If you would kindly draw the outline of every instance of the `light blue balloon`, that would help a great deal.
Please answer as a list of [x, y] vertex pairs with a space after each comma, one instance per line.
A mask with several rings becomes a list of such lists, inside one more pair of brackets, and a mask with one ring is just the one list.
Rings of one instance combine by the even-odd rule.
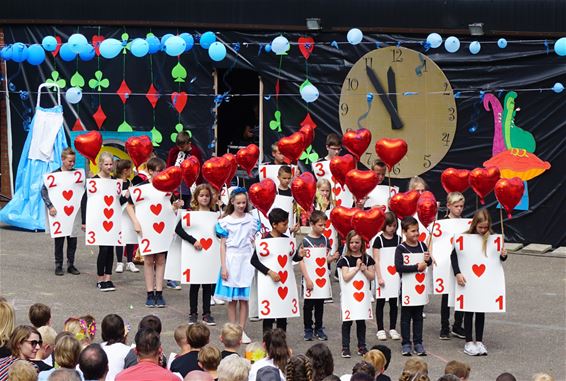
[[363, 34], [361, 30], [357, 28], [353, 28], [348, 31], [347, 36], [347, 40], [350, 44], [355, 45], [359, 44], [362, 40], [363, 38]]
[[507, 40], [504, 38], [500, 38], [497, 42], [498, 47], [502, 49], [506, 48], [507, 46]]
[[43, 48], [40, 44], [33, 44], [35, 45], [31, 45], [28, 49], [28, 54], [27, 61], [32, 65], [39, 65], [44, 62], [45, 58], [45, 52]]
[[45, 36], [42, 41], [42, 45], [45, 50], [49, 52], [52, 52], [56, 50], [57, 45], [57, 41], [55, 37], [51, 36]]
[[89, 61], [93, 59], [96, 53], [94, 48], [91, 44], [87, 44], [83, 46], [83, 48], [79, 54], [80, 59], [83, 61]]
[[200, 38], [200, 42], [201, 48], [206, 49], [208, 49], [212, 43], [216, 42], [216, 36], [214, 32], [208, 31], [204, 33], [203, 33]]
[[100, 55], [107, 59], [112, 59], [119, 55], [122, 50], [122, 43], [116, 39], [110, 38], [102, 41], [99, 47]]
[[287, 38], [283, 36], [278, 36], [272, 41], [271, 45], [271, 49], [275, 54], [280, 55], [285, 54], [289, 48], [290, 46], [289, 42]]
[[67, 42], [61, 45], [59, 52], [59, 54], [60, 58], [64, 61], [69, 62], [75, 59], [77, 55], [77, 54], [72, 51], [70, 46]]
[[12, 46], [11, 44], [3, 48], [2, 49], [1, 54], [2, 52], [2, 58], [7, 61], [11, 60], [12, 58]]
[[130, 46], [130, 50], [132, 54], [136, 57], [140, 58], [146, 56], [149, 51], [149, 44], [145, 39], [139, 38], [135, 38], [132, 42]]
[[561, 93], [564, 89], [564, 87], [562, 83], [558, 82], [557, 83], [556, 82], [552, 88], [552, 90], [556, 93]]
[[562, 56], [566, 56], [566, 37], [562, 37], [555, 42], [554, 46], [554, 50], [557, 55]]
[[161, 49], [162, 50], [164, 51], [165, 49], [165, 44], [168, 39], [174, 36], [173, 34], [169, 33], [162, 36], [160, 41]]
[[19, 43], [19, 42], [12, 45], [12, 60], [20, 63], [26, 60], [28, 56], [28, 50], [26, 46], [22, 43]]
[[184, 52], [186, 45], [185, 41], [179, 36], [172, 36], [165, 41], [165, 49], [164, 49], [166, 53], [167, 54], [171, 56], [178, 56]]
[[459, 50], [460, 46], [460, 42], [458, 38], [453, 36], [449, 36], [445, 41], [444, 45], [446, 50], [450, 53], [454, 53]]
[[270, 51], [271, 53], [272, 49], [271, 44], [266, 44], [264, 48], [265, 52], [269, 53]]
[[68, 45], [69, 43], [71, 49], [74, 53], [79, 54], [88, 42], [85, 36], [81, 34], [77, 33], [72, 35], [71, 35], [68, 40]]
[[71, 87], [66, 91], [65, 96], [67, 102], [71, 104], [75, 104], [81, 101], [82, 97], [82, 92], [80, 88], [75, 87]]
[[470, 43], [469, 48], [470, 53], [475, 55], [479, 53], [481, 49], [481, 45], [478, 41], [474, 41]]
[[432, 33], [428, 35], [426, 41], [430, 46], [432, 48], [438, 48], [442, 43], [442, 38], [440, 34], [436, 33]]
[[214, 61], [218, 62], [223, 60], [226, 56], [226, 48], [222, 43], [218, 42], [213, 42], [210, 46], [208, 50], [209, 57]]
[[188, 33], [181, 33], [180, 36], [185, 42], [185, 52], [191, 50], [194, 45], [194, 39], [192, 35]]
[[159, 50], [160, 52], [161, 47], [159, 39], [156, 36], [152, 35], [151, 35], [146, 37], [146, 41], [148, 42], [149, 48], [149, 53], [152, 54], [157, 53]]
[[304, 86], [300, 91], [301, 96], [304, 101], [308, 103], [311, 103], [317, 100], [319, 96], [319, 92], [317, 88], [313, 85], [311, 84], [307, 84], [309, 85]]

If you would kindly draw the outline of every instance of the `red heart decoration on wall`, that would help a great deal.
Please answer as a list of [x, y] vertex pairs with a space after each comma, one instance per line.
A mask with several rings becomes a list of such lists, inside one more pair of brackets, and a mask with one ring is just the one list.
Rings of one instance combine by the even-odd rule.
[[441, 177], [441, 182], [443, 187], [447, 193], [454, 192], [458, 192], [463, 193], [469, 186], [469, 177], [470, 171], [463, 169], [448, 168], [442, 172]]
[[356, 212], [361, 210], [357, 208], [346, 208], [341, 206], [337, 206], [331, 210], [330, 215], [330, 219], [334, 227], [339, 234], [344, 238], [345, 238], [350, 231], [353, 230], [352, 223], [352, 218]]
[[308, 60], [310, 56], [314, 49], [314, 39], [311, 37], [299, 37], [298, 42], [299, 50], [306, 60]]
[[99, 49], [101, 42], [105, 40], [104, 36], [98, 35], [94, 35], [91, 40], [97, 56], [100, 56], [100, 52]]
[[385, 221], [385, 214], [381, 208], [373, 208], [367, 211], [361, 210], [355, 213], [352, 218], [352, 225], [354, 230], [367, 242], [368, 242], [381, 231], [382, 228]]
[[469, 175], [469, 183], [474, 192], [479, 196], [481, 204], [485, 204], [484, 198], [492, 191], [495, 185], [500, 178], [500, 170], [496, 167], [490, 167], [488, 168], [476, 168], [471, 171]]
[[498, 180], [494, 188], [495, 195], [500, 204], [504, 207], [507, 212], [509, 218], [511, 218], [511, 212], [520, 202], [524, 192], [524, 184], [523, 180], [517, 177], [513, 177], [515, 178], [509, 179], [505, 178]]
[[[256, 144], [251, 144], [246, 147], [239, 150], [236, 155], [236, 160], [239, 166], [246, 170], [249, 176], [251, 176], [251, 171], [255, 166], [259, 158], [259, 148]], [[228, 173], [225, 174], [228, 175]]]
[[74, 143], [76, 150], [88, 159], [92, 163], [96, 166], [96, 158], [102, 146], [103, 141], [102, 136], [99, 131], [92, 131], [80, 135], [75, 138]]
[[402, 139], [393, 139], [383, 138], [376, 142], [375, 148], [376, 152], [379, 157], [387, 166], [389, 171], [406, 155], [408, 148], [406, 141]]
[[309, 213], [313, 209], [314, 203], [314, 199], [316, 192], [316, 181], [312, 173], [306, 172], [294, 178], [291, 184], [291, 193], [295, 200], [299, 205], [302, 209]]
[[223, 157], [214, 157], [206, 161], [205, 161], [201, 169], [204, 179], [208, 182], [219, 192], [224, 184], [228, 175], [230, 171], [231, 165], [227, 159]]
[[60, 36], [55, 36], [57, 43], [55, 50], [52, 52], [50, 53], [54, 56], [52, 57], [56, 57], [58, 54], [62, 45], [62, 41]]
[[276, 143], [279, 150], [281, 154], [285, 156], [291, 163], [296, 163], [305, 149], [305, 134], [301, 132], [295, 132], [289, 136], [283, 137]]
[[394, 212], [399, 219], [414, 215], [417, 209], [417, 205], [420, 195], [418, 191], [412, 190], [414, 191], [402, 192], [397, 194], [391, 197], [389, 202], [389, 206], [390, 210]]
[[176, 166], [171, 166], [160, 172], [152, 177], [152, 183], [155, 188], [160, 191], [165, 192], [172, 192], [176, 190], [180, 185], [183, 177], [181, 168]]
[[437, 202], [433, 194], [428, 191], [426, 191], [421, 194], [417, 203], [417, 214], [420, 222], [427, 228], [432, 222], [436, 220], [438, 208]]
[[336, 156], [330, 160], [329, 168], [333, 176], [338, 183], [344, 187], [346, 179], [346, 174], [351, 170], [355, 169], [356, 165], [354, 157], [350, 153], [342, 156]]
[[349, 152], [353, 154], [358, 162], [361, 156], [367, 149], [371, 141], [372, 136], [370, 131], [364, 128], [356, 130], [348, 130], [343, 136], [342, 140], [342, 144]]
[[260, 182], [252, 185], [249, 189], [249, 195], [251, 203], [262, 213], [267, 217], [269, 210], [273, 204], [275, 200], [276, 194], [276, 186], [274, 181], [268, 178], [266, 178]]
[[223, 157], [228, 160], [231, 166], [229, 174], [225, 182], [225, 183], [229, 188], [233, 177], [234, 177], [237, 170], [237, 166], [238, 164], [236, 160], [236, 156], [230, 153], [227, 153], [222, 156]]
[[368, 170], [363, 171], [363, 170], [354, 169], [347, 172], [345, 180], [346, 184], [351, 192], [357, 200], [361, 200], [371, 192], [379, 183], [379, 179], [377, 175], [374, 171]]
[[200, 164], [198, 160], [195, 156], [190, 156], [182, 162], [180, 166], [182, 173], [182, 177], [187, 187], [190, 188], [194, 183], [198, 177], [200, 172]]
[[171, 95], [171, 101], [178, 113], [182, 112], [187, 102], [188, 97], [186, 92], [173, 92]]
[[153, 146], [151, 141], [148, 136], [144, 135], [145, 136], [132, 137], [128, 138], [125, 144], [126, 151], [134, 163], [135, 166], [137, 167], [144, 163], [148, 160], [150, 156], [153, 151]]

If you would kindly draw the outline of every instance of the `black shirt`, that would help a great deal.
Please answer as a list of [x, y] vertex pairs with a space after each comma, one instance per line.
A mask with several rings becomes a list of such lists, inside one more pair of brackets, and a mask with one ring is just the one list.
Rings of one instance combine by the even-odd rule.
[[400, 236], [396, 234], [394, 234], [392, 238], [388, 239], [381, 234], [374, 240], [373, 247], [374, 249], [378, 249], [390, 247], [397, 247], [401, 242], [402, 241]]
[[278, 188], [277, 189], [277, 193], [278, 195], [292, 197], [292, 193], [290, 188], [289, 188], [285, 190]]
[[[250, 263], [260, 272], [265, 275], [267, 275], [270, 269], [260, 262], [257, 252], [258, 251], [254, 251]], [[300, 262], [303, 258], [299, 255], [299, 251], [297, 250], [292, 259], [295, 262]], [[263, 238], [265, 239], [274, 238], [270, 232]], [[284, 234], [280, 237], [281, 238], [288, 238], [288, 236]]]
[[222, 350], [221, 353], [221, 358], [224, 359], [224, 358], [234, 354], [240, 357], [240, 355], [236, 352], [234, 352], [226, 350]]
[[43, 361], [39, 360], [28, 360], [32, 363], [39, 369], [39, 372], [49, 370], [53, 368], [53, 367], [47, 364]]
[[[395, 253], [395, 266], [397, 270], [400, 274], [405, 273], [418, 272], [418, 264], [410, 265], [405, 265], [403, 262], [403, 254], [418, 254], [423, 253], [428, 251], [426, 244], [420, 242], [415, 246], [411, 246], [404, 242], [397, 246]], [[430, 259], [426, 262], [429, 267], [432, 263], [432, 259]]]
[[373, 258], [366, 254], [361, 257], [348, 256], [344, 256], [338, 260], [337, 264], [336, 265], [337, 268], [348, 267], [353, 268], [351, 267], [356, 267], [356, 264], [358, 259], [362, 259], [362, 260], [367, 267], [375, 265], [375, 262]]
[[199, 367], [198, 362], [198, 357], [199, 351], [191, 351], [176, 358], [171, 364], [170, 370], [173, 372], [178, 372], [184, 377], [190, 372], [196, 370], [204, 370]]

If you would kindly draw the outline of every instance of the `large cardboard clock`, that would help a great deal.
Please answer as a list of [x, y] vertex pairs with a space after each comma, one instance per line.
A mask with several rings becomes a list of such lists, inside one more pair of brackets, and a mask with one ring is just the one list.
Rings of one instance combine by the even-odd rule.
[[457, 113], [455, 101], [451, 85], [442, 70], [428, 57], [416, 51], [402, 47], [387, 47], [370, 51], [353, 65], [343, 83], [339, 107], [340, 122], [343, 133], [348, 129], [368, 128], [372, 133], [372, 142], [361, 159], [365, 165], [371, 166], [376, 159], [375, 142], [382, 138], [403, 138], [408, 144], [408, 154], [392, 170], [392, 178], [407, 178], [421, 174], [431, 169], [440, 162], [450, 148], [456, 131]]

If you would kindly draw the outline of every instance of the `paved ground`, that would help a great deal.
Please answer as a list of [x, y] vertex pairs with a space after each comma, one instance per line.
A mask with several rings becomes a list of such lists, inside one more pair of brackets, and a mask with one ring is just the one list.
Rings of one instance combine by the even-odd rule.
[[[440, 341], [438, 337], [440, 300], [436, 296], [425, 309], [427, 314], [424, 331], [425, 345], [429, 354], [427, 358], [431, 379], [435, 380], [441, 375], [447, 360], [455, 359], [468, 362], [472, 369], [472, 380], [494, 380], [500, 372], [508, 371], [516, 375], [518, 380], [530, 380], [533, 373], [544, 371], [553, 374], [557, 380], [566, 380], [566, 294], [565, 280], [566, 260], [562, 258], [548, 258], [515, 254], [505, 263], [508, 295], [507, 313], [503, 315], [489, 314], [486, 319], [485, 342], [490, 356], [472, 358], [463, 353], [463, 340]], [[42, 302], [52, 307], [54, 328], [60, 330], [65, 319], [70, 316], [91, 313], [100, 321], [107, 313], [118, 313], [135, 327], [141, 318], [148, 313], [155, 313], [162, 319], [164, 327], [163, 338], [166, 353], [174, 350], [173, 329], [185, 320], [188, 312], [188, 291], [186, 286], [182, 291], [165, 290], [168, 308], [149, 310], [143, 306], [145, 299], [142, 273], [126, 273], [114, 275], [117, 292], [101, 293], [95, 289], [96, 250], [85, 246], [79, 237], [77, 266], [83, 273], [79, 276], [66, 275], [58, 278], [53, 273], [53, 242], [46, 234], [0, 229], [0, 294], [15, 304], [18, 323], [27, 323], [27, 309], [33, 302]], [[327, 342], [334, 354], [336, 374], [340, 375], [350, 371], [359, 358], [355, 356], [347, 361], [339, 357], [340, 335], [339, 305], [337, 299], [334, 304], [326, 304], [325, 323], [330, 340]], [[304, 353], [310, 344], [302, 341], [302, 319], [290, 320], [287, 339], [296, 353]], [[393, 349], [392, 363], [387, 373], [394, 379], [398, 377], [406, 359], [400, 356], [400, 343], [390, 341], [384, 342]], [[221, 324], [226, 321], [225, 307], [215, 306], [212, 311], [219, 325], [212, 328], [212, 340], [217, 344]], [[368, 324], [367, 340], [370, 346], [377, 343], [375, 321]], [[250, 323], [248, 331], [252, 339], [259, 340], [261, 335], [261, 323]], [[334, 282], [334, 294], [338, 295], [337, 284]]]

